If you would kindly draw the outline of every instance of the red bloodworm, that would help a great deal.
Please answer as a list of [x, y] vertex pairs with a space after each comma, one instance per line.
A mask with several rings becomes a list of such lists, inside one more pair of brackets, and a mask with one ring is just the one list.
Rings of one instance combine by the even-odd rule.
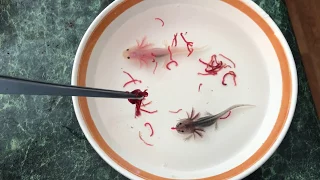
[[129, 73], [125, 71], [122, 72], [126, 74], [133, 80], [134, 80], [133, 76]]
[[210, 64], [205, 62], [201, 59], [199, 59], [199, 63], [200, 62], [205, 65], [208, 66], [212, 67], [211, 66]]
[[214, 53], [211, 57], [211, 61], [210, 62], [213, 67], [214, 62], [216, 64], [218, 65], [216, 66], [221, 65], [223, 64], [221, 60], [220, 62], [217, 61], [217, 57]]
[[173, 38], [171, 46], [175, 46], [176, 48], [177, 44], [177, 37], [178, 33], [176, 33], [175, 35], [174, 33], [174, 38]]
[[176, 128], [175, 127], [171, 127], [172, 130], [176, 130]]
[[224, 75], [223, 78], [222, 83], [225, 87], [227, 84], [225, 83], [225, 79], [227, 75], [229, 75], [233, 76], [234, 85], [236, 86], [237, 85], [236, 80], [236, 74], [232, 71], [230, 71]]
[[204, 84], [200, 83], [198, 88], [198, 92], [200, 92], [201, 88], [201, 86]]
[[168, 47], [168, 50], [170, 55], [170, 59], [171, 61], [170, 62], [166, 64], [166, 68], [169, 70], [171, 70], [170, 66], [169, 68], [170, 64], [174, 63], [176, 67], [177, 65], [178, 67], [178, 63], [174, 60], [173, 61], [172, 52], [169, 45]]
[[142, 104], [144, 107], [151, 104], [153, 102], [151, 101], [145, 104], [143, 102]]
[[217, 75], [217, 73], [223, 68], [220, 64], [216, 66], [209, 65], [205, 68], [205, 72], [207, 73], [198, 73], [198, 75]]
[[136, 82], [142, 83], [142, 81], [140, 80], [134, 79], [132, 75], [129, 73], [125, 71], [122, 72], [126, 74], [131, 78], [131, 81], [126, 82], [123, 86], [124, 87], [125, 87], [129, 84], [132, 83], [136, 84]]
[[157, 110], [153, 111], [143, 110], [145, 109], [140, 109], [141, 111], [151, 114], [157, 113], [158, 111]]
[[[135, 117], [137, 117], [141, 115], [141, 108], [142, 100], [138, 99], [128, 99], [128, 100], [131, 104], [135, 104], [136, 105], [135, 110]], [[131, 93], [136, 95], [139, 96], [148, 97], [148, 95], [147, 90], [142, 91], [139, 89], [137, 89], [131, 92]]]
[[172, 51], [171, 50], [169, 45], [168, 47], [168, 51], [170, 56], [170, 60], [173, 61]]
[[205, 72], [215, 75], [221, 70], [223, 69], [223, 67], [219, 65], [214, 68], [210, 70], [206, 69], [205, 68]]
[[162, 22], [162, 28], [164, 25], [164, 21], [160, 18], [155, 18], [155, 20], [158, 20]]
[[143, 83], [142, 82], [141, 80], [132, 80], [127, 82], [122, 86], [125, 87], [129, 84], [132, 83], [137, 84], [135, 82]]
[[144, 144], [145, 144], [149, 146], [153, 146], [153, 145], [148, 143], [143, 139], [140, 131], [139, 132], [139, 136], [140, 140], [144, 142]]
[[222, 119], [226, 119], [230, 116], [231, 112], [230, 110], [227, 115], [227, 116], [219, 118]]
[[189, 43], [184, 36], [183, 33], [180, 33], [181, 36], [185, 43]]
[[203, 73], [198, 73], [198, 75], [206, 76], [210, 75], [214, 75], [216, 74], [212, 74], [206, 73], [207, 74]]
[[156, 62], [153, 72], [154, 75], [156, 70], [157, 69], [158, 63], [159, 62]]
[[146, 126], [144, 127], [149, 126], [151, 131], [150, 137], [152, 137], [154, 135], [154, 131], [152, 125], [149, 123], [147, 122], [143, 125]]
[[186, 43], [188, 51], [189, 51], [188, 57], [192, 54], [193, 50], [193, 42], [191, 42], [187, 41], [183, 34], [184, 33], [180, 33], [181, 36], [185, 43]]
[[217, 57], [214, 53], [211, 57], [212, 65], [214, 61], [217, 65], [218, 64], [217, 59]]
[[176, 110], [178, 111], [168, 111], [171, 113], [178, 113], [183, 110], [181, 109]]
[[237, 86], [236, 78], [236, 74], [234, 73], [233, 72], [233, 77], [234, 85]]
[[[211, 56], [211, 59], [209, 63], [204, 62], [203, 60], [199, 59], [199, 62], [205, 65], [206, 65], [205, 72], [207, 73], [198, 73], [198, 75], [204, 75], [202, 76], [211, 75], [217, 75], [218, 72], [222, 70], [222, 69], [226, 67], [226, 65], [221, 61], [218, 62], [215, 54]], [[214, 65], [215, 64], [217, 65]]]
[[217, 57], [214, 53], [211, 57], [210, 63], [209, 61], [210, 66], [215, 67], [214, 64], [215, 62], [216, 66], [222, 65], [222, 61], [219, 62], [221, 63], [218, 63], [217, 58]]
[[169, 61], [171, 62], [167, 63], [166, 68], [169, 70], [171, 70], [170, 66], [169, 68], [170, 64], [174, 63], [176, 67], [177, 65], [178, 67], [178, 63], [177, 62], [173, 60], [174, 61]]
[[229, 61], [233, 64], [234, 68], [236, 68], [236, 64], [229, 58], [223, 55], [224, 54], [218, 54]]

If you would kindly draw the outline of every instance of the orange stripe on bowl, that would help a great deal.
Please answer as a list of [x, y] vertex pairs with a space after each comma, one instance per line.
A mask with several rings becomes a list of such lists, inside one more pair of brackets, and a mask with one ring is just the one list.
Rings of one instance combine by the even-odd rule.
[[[278, 38], [274, 34], [273, 30], [261, 16], [251, 8], [243, 2], [239, 0], [221, 0], [224, 2], [238, 9], [252, 19], [266, 34], [273, 46], [278, 57], [281, 69], [283, 85], [283, 91], [280, 111], [274, 127], [266, 141], [262, 145], [250, 158], [238, 166], [230, 170], [215, 176], [209, 177], [204, 179], [228, 179], [240, 174], [252, 166], [266, 154], [275, 142], [280, 134], [283, 128], [287, 118], [289, 110], [290, 100], [292, 93], [292, 88], [290, 71], [285, 52]], [[84, 48], [79, 65], [77, 85], [82, 86], [86, 86], [86, 76], [89, 60], [93, 49], [97, 41], [107, 26], [121, 14], [131, 7], [143, 1], [141, 0], [125, 0], [118, 5], [104, 17], [91, 34]], [[112, 150], [104, 140], [94, 123], [88, 106], [87, 99], [83, 97], [78, 97], [79, 105], [82, 116], [92, 137], [103, 151], [117, 164], [131, 173], [144, 179], [150, 179], [154, 180], [159, 179], [166, 179], [144, 171], [136, 167], [129, 163]]]

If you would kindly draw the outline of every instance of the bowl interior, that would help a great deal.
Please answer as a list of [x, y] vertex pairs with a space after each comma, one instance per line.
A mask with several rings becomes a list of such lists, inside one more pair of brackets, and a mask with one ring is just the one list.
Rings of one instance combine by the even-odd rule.
[[[134, 118], [134, 106], [126, 100], [94, 98], [87, 98], [90, 114], [98, 131], [112, 151], [128, 163], [141, 170], [157, 176], [168, 178], [200, 178], [211, 177], [228, 171], [240, 165], [254, 154], [268, 138], [277, 120], [282, 100], [282, 89], [283, 85], [280, 64], [274, 47], [262, 29], [248, 16], [234, 7], [222, 1], [166, 0], [159, 1], [144, 1], [137, 4], [118, 16], [103, 32], [96, 42], [90, 57], [86, 74], [86, 86], [101, 88], [131, 91], [135, 89], [148, 89], [149, 96], [146, 100], [153, 102], [143, 109], [159, 111], [153, 114], [142, 113], [142, 117]], [[172, 66], [170, 72], [165, 66], [170, 56], [157, 59], [157, 68], [154, 73], [155, 63], [149, 62], [141, 66], [136, 59], [126, 59], [122, 53], [127, 49], [136, 46], [136, 40], [142, 41], [143, 36], [156, 47], [165, 48], [171, 43], [175, 33], [183, 33], [188, 40], [193, 41], [195, 48], [208, 47], [202, 51], [195, 51], [191, 56], [187, 57], [188, 52], [172, 56], [180, 64], [176, 67]], [[190, 112], [192, 108], [203, 115], [207, 112], [214, 114], [222, 111], [234, 104], [251, 104], [257, 106], [253, 108], [241, 108], [233, 110], [230, 117], [218, 121], [218, 130], [214, 126], [206, 128], [203, 138], [198, 137], [185, 141], [185, 135], [179, 134], [170, 128], [175, 126], [178, 120], [186, 117], [186, 112]], [[212, 54], [223, 54], [235, 62], [236, 68], [226, 68], [214, 76], [201, 76], [196, 73], [204, 71], [205, 66], [198, 61], [199, 57], [208, 62]], [[231, 77], [226, 78], [227, 86], [222, 85], [223, 75], [231, 70], [237, 74], [235, 86]], [[142, 83], [130, 84], [123, 89], [123, 84], [131, 79], [123, 71], [129, 72], [133, 77], [142, 81]], [[150, 128], [143, 126], [147, 122], [153, 125], [154, 136], [150, 137]], [[178, 47], [186, 47], [184, 42], [178, 35]], [[145, 141], [154, 146], [147, 146], [139, 139], [139, 131]], [[104, 156], [108, 156], [114, 160], [114, 154], [106, 152]], [[228, 63], [222, 56], [218, 56], [218, 60], [222, 60]], [[154, 18], [161, 18], [164, 22], [164, 27], [160, 21]], [[179, 109], [183, 109], [178, 113], [169, 113]], [[197, 87], [202, 84], [200, 92]]]

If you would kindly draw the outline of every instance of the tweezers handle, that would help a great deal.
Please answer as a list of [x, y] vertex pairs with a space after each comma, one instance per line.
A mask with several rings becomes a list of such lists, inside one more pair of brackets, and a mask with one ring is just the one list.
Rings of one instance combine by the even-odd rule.
[[138, 97], [134, 94], [128, 92], [111, 90], [94, 88], [65, 85], [36, 81], [0, 75], [0, 94], [13, 94], [36, 95], [41, 95], [64, 96], [73, 96], [94, 97], [113, 98], [136, 99], [142, 99], [142, 97]]

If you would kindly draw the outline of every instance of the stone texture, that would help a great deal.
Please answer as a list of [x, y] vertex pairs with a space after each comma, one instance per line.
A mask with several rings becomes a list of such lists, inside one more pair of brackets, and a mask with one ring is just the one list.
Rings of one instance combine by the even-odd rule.
[[[71, 98], [52, 97], [46, 96], [0, 95], [0, 179], [7, 180], [21, 179], [26, 180], [55, 179], [126, 179], [105, 163], [92, 148], [84, 136], [75, 117], [72, 105]], [[112, 1], [101, 0], [0, 0], [0, 74], [59, 83], [70, 84], [72, 65], [75, 53], [81, 39], [86, 30], [95, 17]], [[297, 67], [299, 79], [299, 94], [296, 112], [291, 126], [287, 135], [277, 151], [264, 165], [246, 179], [273, 179], [306, 179], [310, 180], [320, 178], [320, 139], [319, 122], [315, 112], [300, 56], [288, 17], [285, 5], [282, 0], [253, 0], [259, 5], [272, 17], [284, 34], [289, 43], [294, 55]]]

